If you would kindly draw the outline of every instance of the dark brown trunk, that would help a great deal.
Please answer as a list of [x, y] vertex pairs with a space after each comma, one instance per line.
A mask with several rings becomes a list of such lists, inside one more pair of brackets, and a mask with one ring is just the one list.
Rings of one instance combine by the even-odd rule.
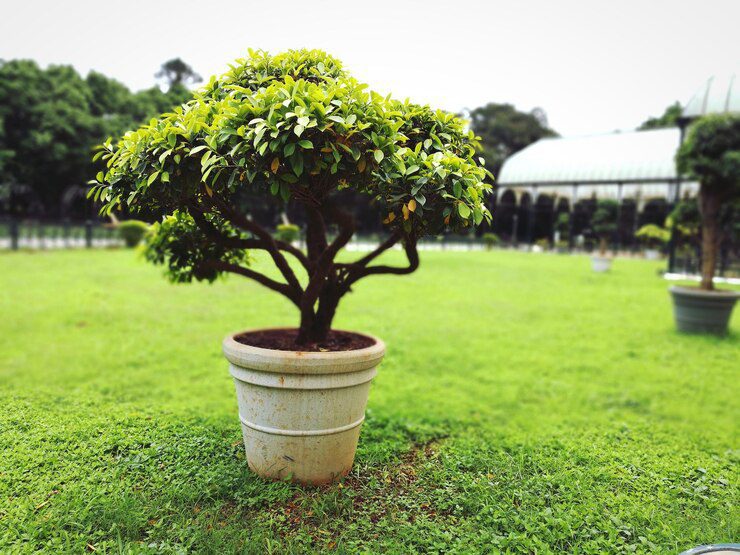
[[331, 329], [331, 327], [341, 295], [339, 288], [332, 282], [327, 281], [319, 297], [318, 306], [315, 312], [313, 310], [302, 312], [299, 333], [296, 339], [296, 345], [303, 346], [309, 344], [317, 344], [326, 340]]
[[715, 195], [708, 194], [703, 189], [700, 193], [700, 205], [702, 220], [702, 251], [701, 288], [707, 290], [713, 290], [713, 279], [715, 271], [720, 236], [719, 223], [719, 215], [721, 204], [720, 199]]
[[607, 240], [605, 237], [601, 237], [599, 243], [599, 250], [601, 257], [605, 256], [607, 249]]

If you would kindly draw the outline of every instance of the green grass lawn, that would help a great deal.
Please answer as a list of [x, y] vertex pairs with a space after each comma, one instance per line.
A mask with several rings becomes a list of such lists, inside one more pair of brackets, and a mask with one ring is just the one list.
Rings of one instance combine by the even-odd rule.
[[367, 278], [342, 304], [336, 326], [384, 337], [389, 349], [372, 389], [354, 470], [343, 483], [319, 489], [263, 481], [250, 473], [244, 457], [233, 385], [219, 347], [227, 332], [247, 328], [295, 324], [298, 316], [286, 300], [238, 276], [215, 284], [171, 285], [131, 250], [2, 253], [0, 268], [0, 552], [267, 553], [341, 552], [674, 553], [701, 543], [740, 541], [738, 445], [740, 354], [740, 310], [736, 310], [727, 339], [682, 335], [674, 331], [667, 285], [656, 273], [662, 263], [619, 259], [609, 275], [592, 274], [587, 257], [502, 252], [422, 252], [422, 268], [412, 276]]

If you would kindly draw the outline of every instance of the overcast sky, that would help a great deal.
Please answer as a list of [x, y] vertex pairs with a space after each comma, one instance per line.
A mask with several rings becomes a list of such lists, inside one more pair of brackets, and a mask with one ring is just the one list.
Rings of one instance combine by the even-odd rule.
[[734, 73], [740, 65], [740, 0], [650, 0], [408, 1], [319, 1], [129, 0], [116, 2], [84, 0], [3, 0], [0, 6], [0, 59], [32, 58], [44, 65], [55, 63], [72, 64], [83, 74], [93, 68], [138, 89], [151, 86], [160, 63], [179, 55], [205, 77], [218, 73], [250, 47], [276, 52], [289, 48], [312, 47], [324, 49], [341, 59], [355, 76], [380, 92], [455, 111], [490, 102], [509, 102], [521, 109], [544, 108], [551, 126], [565, 136], [633, 128], [677, 99], [684, 103], [710, 75]]

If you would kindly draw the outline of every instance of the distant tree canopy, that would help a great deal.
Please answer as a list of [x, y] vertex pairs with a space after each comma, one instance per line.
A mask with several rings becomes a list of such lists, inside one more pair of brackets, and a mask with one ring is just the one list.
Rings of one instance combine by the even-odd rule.
[[155, 75], [156, 78], [164, 80], [168, 86], [168, 90], [178, 86], [183, 86], [189, 84], [195, 84], [202, 81], [202, 77], [194, 71], [192, 67], [179, 58], [174, 58], [164, 63]]
[[50, 66], [44, 69], [32, 60], [0, 60], [0, 202], [16, 213], [42, 212], [48, 215], [59, 215], [72, 198], [83, 199], [87, 180], [95, 174], [90, 159], [92, 148], [109, 136], [120, 134], [190, 98], [191, 94], [183, 85], [175, 85], [165, 94], [157, 87], [133, 93], [123, 84], [96, 72], [91, 72], [83, 79], [72, 66]]
[[664, 113], [661, 116], [648, 119], [640, 125], [639, 130], [645, 130], [665, 128], [678, 126], [678, 121], [682, 113], [682, 107], [680, 103], [676, 101], [665, 109]]
[[544, 111], [538, 108], [528, 112], [520, 112], [511, 104], [490, 103], [470, 111], [471, 129], [480, 137], [487, 169], [497, 177], [505, 159], [516, 152], [544, 137], [558, 136], [556, 132], [549, 128]]

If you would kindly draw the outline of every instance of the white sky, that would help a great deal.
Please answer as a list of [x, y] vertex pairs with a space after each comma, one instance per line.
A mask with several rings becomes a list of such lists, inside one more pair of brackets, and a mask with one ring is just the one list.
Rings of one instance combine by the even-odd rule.
[[56, 63], [72, 64], [84, 74], [92, 68], [122, 81], [135, 90], [153, 85], [155, 71], [164, 60], [180, 56], [206, 78], [221, 71], [250, 47], [277, 52], [288, 48], [319, 47], [340, 58], [353, 74], [377, 91], [455, 111], [493, 101], [514, 103], [519, 109], [545, 108], [551, 126], [563, 135], [596, 133], [633, 128], [677, 99], [684, 103], [711, 74], [728, 74], [740, 67], [740, 0], [605, 0], [413, 1], [409, 0], [343, 1], [130, 0], [113, 2], [101, 0], [0, 0], [0, 58], [34, 58], [42, 64]]

